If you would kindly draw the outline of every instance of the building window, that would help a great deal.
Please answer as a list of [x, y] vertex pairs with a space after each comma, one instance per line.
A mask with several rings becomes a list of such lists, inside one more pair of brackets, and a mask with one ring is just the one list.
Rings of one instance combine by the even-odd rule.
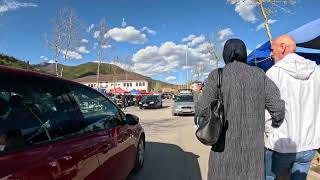
[[130, 87], [132, 87], [132, 83], [130, 81]]
[[126, 87], [126, 83], [123, 83], [123, 86]]
[[139, 86], [142, 86], [142, 84], [143, 83], [139, 82]]
[[138, 86], [138, 82], [136, 82], [136, 86]]
[[142, 86], [145, 86], [145, 82], [142, 82]]

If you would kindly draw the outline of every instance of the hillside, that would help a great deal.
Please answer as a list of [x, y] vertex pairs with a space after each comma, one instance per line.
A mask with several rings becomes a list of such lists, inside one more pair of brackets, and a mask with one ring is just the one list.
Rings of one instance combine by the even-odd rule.
[[33, 69], [33, 68], [29, 63], [29, 62], [22, 61], [10, 56], [5, 56], [7, 55], [0, 54], [0, 65], [8, 66], [17, 68], [28, 69]]
[[[91, 63], [87, 63], [76, 66], [69, 66], [58, 64], [58, 69], [60, 73], [62, 66], [63, 68], [63, 76], [64, 78], [73, 79], [82, 77], [90, 75], [96, 75], [97, 69], [97, 63], [93, 63], [89, 62]], [[103, 74], [112, 74], [114, 69], [116, 74], [123, 74], [127, 71], [115, 65], [109, 64], [101, 64], [100, 69], [100, 73]], [[55, 64], [43, 63], [45, 64], [34, 65], [35, 69], [40, 69], [51, 74], [55, 74]]]
[[[55, 75], [55, 64], [45, 63], [34, 65], [29, 64], [29, 62], [22, 61], [17, 59], [13, 57], [0, 54], [0, 65], [3, 65], [12, 67], [25, 69], [42, 72], [51, 74]], [[68, 66], [60, 64], [58, 64], [58, 69], [60, 73], [60, 71], [63, 66], [63, 77], [69, 79], [73, 79], [82, 77], [90, 75], [96, 75], [97, 69], [97, 63], [94, 63], [91, 62], [87, 63], [81, 64], [77, 66]], [[117, 74], [125, 74], [127, 71], [118, 66], [111, 64], [101, 64], [100, 71], [101, 74], [112, 74], [114, 69], [116, 75]], [[174, 87], [177, 85], [175, 85], [157, 80], [154, 80], [150, 78], [151, 80], [151, 89], [155, 89], [160, 90], [160, 87], [166, 87], [170, 86]]]

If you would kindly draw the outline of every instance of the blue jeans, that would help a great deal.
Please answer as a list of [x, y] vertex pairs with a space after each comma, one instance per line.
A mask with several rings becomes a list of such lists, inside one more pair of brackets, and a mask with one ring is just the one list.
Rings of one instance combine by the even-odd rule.
[[283, 170], [289, 169], [290, 175], [290, 180], [306, 180], [307, 175], [310, 167], [311, 162], [313, 159], [315, 155], [316, 151], [314, 150], [307, 151], [295, 153], [280, 153], [270, 150], [267, 149], [265, 152], [265, 166], [266, 180], [273, 180], [277, 177], [276, 176], [283, 172]]

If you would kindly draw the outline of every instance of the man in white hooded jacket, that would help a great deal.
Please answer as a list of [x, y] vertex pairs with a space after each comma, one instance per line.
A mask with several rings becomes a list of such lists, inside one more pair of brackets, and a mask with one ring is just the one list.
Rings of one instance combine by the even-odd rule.
[[311, 162], [315, 155], [316, 149], [320, 148], [320, 67], [314, 62], [300, 56], [295, 53], [296, 48], [296, 44], [292, 37], [288, 35], [284, 35], [272, 41], [271, 56], [275, 60], [275, 65], [268, 70], [266, 74], [278, 87], [280, 91], [281, 97], [285, 102], [285, 118], [283, 123], [279, 128], [272, 127], [270, 121], [266, 121], [265, 143], [266, 149], [265, 160], [266, 176], [266, 180], [272, 180], [285, 169], [290, 169], [290, 178], [295, 180], [306, 179], [310, 166]]

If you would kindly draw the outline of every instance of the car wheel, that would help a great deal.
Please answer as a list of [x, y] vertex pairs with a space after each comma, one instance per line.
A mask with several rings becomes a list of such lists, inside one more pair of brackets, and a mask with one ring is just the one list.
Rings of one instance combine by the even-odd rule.
[[136, 157], [135, 164], [133, 171], [135, 173], [136, 173], [142, 168], [144, 163], [145, 147], [145, 140], [142, 138], [140, 138], [137, 149], [137, 153]]

